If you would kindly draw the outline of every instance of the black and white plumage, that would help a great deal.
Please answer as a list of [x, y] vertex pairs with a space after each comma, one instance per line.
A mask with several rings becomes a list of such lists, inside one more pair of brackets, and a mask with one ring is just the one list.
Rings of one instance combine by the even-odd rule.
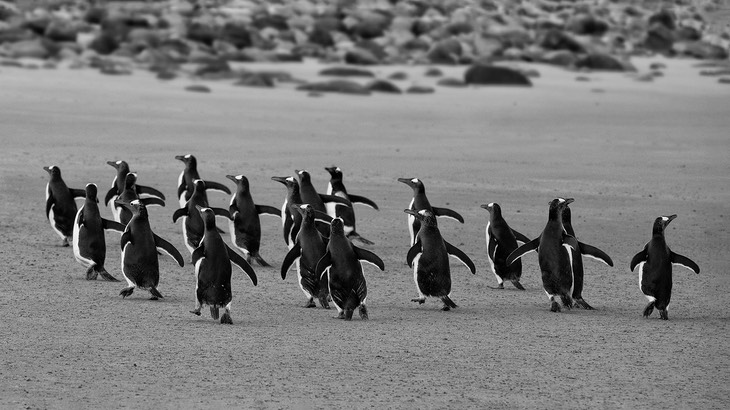
[[449, 256], [453, 256], [461, 262], [475, 275], [476, 269], [474, 263], [465, 253], [443, 239], [437, 225], [436, 217], [431, 211], [426, 209], [417, 211], [407, 209], [403, 211], [419, 220], [420, 224], [415, 243], [409, 250], [407, 256], [407, 262], [414, 270], [414, 280], [419, 294], [418, 298], [412, 299], [413, 302], [424, 303], [427, 297], [434, 297], [440, 299], [443, 304], [442, 310], [447, 311], [457, 306], [450, 297], [452, 283], [450, 269]]
[[[126, 174], [124, 181], [124, 188], [117, 198], [122, 203], [126, 202], [129, 203], [135, 200], [138, 200], [146, 206], [156, 205], [157, 206], [165, 206], [165, 201], [157, 197], [152, 197], [140, 198], [138, 193], [137, 178], [137, 174], [131, 172]], [[115, 205], [118, 209], [117, 216], [119, 221], [122, 225], [126, 225], [132, 217], [132, 213], [126, 208]]]
[[205, 193], [206, 187], [204, 180], [199, 179], [194, 181], [193, 187], [193, 194], [189, 197], [184, 206], [174, 212], [172, 218], [173, 222], [177, 222], [182, 217], [182, 231], [185, 245], [191, 254], [199, 245], [203, 237], [205, 230], [205, 225], [201, 215], [196, 207], [206, 208], [210, 208], [216, 215], [230, 219], [230, 215], [228, 210], [221, 208], [209, 207]]
[[643, 250], [635, 255], [630, 262], [631, 272], [638, 268], [640, 289], [649, 301], [643, 312], [644, 317], [650, 316], [655, 307], [659, 310], [660, 318], [668, 321], [668, 307], [671, 298], [672, 284], [672, 269], [673, 265], [681, 266], [700, 274], [700, 268], [695, 262], [685, 256], [673, 252], [666, 243], [665, 236], [666, 226], [678, 216], [676, 215], [669, 216], [661, 216], [655, 219], [652, 229], [652, 238], [645, 246]]
[[97, 188], [96, 184], [87, 184], [85, 189], [86, 195], [84, 204], [79, 209], [74, 220], [73, 243], [74, 256], [77, 261], [87, 268], [86, 275], [86, 280], [94, 280], [100, 275], [104, 280], [118, 282], [116, 278], [107, 272], [104, 266], [106, 255], [106, 245], [105, 230], [112, 230], [122, 233], [125, 226], [113, 220], [102, 218], [98, 208]]
[[[125, 185], [126, 175], [131, 172], [128, 163], [122, 160], [108, 161], [106, 163], [116, 169], [116, 174], [113, 180], [110, 188], [105, 195], [104, 202], [112, 211], [115, 221], [120, 222], [119, 212], [124, 208], [115, 204], [116, 199], [120, 196], [125, 189]], [[151, 187], [140, 185], [135, 183], [134, 189], [139, 198], [150, 197], [154, 197], [164, 202], [166, 198], [163, 193], [156, 189]]]
[[196, 288], [195, 292], [196, 302], [195, 308], [190, 312], [200, 316], [202, 305], [210, 306], [211, 318], [218, 320], [220, 307], [224, 309], [224, 313], [220, 318], [220, 324], [233, 324], [230, 313], [232, 298], [232, 290], [231, 283], [232, 269], [231, 264], [235, 265], [249, 276], [254, 286], [257, 286], [257, 278], [253, 269], [246, 260], [225, 244], [217, 228], [215, 220], [216, 215], [212, 209], [196, 206], [196, 210], [200, 213], [205, 226], [204, 233], [199, 245], [192, 254], [192, 261], [195, 267], [196, 281]]
[[63, 240], [62, 246], [69, 246], [72, 241], [74, 220], [78, 209], [75, 198], [85, 198], [86, 194], [85, 190], [69, 188], [64, 181], [61, 175], [61, 171], [58, 166], [52, 165], [42, 168], [48, 173], [50, 178], [47, 184], [45, 194], [46, 201], [45, 212], [46, 216], [50, 223], [52, 228]]
[[486, 236], [487, 254], [491, 269], [497, 280], [498, 284], [497, 289], [504, 289], [503, 281], [509, 280], [518, 290], [525, 290], [520, 281], [522, 273], [522, 265], [521, 260], [517, 260], [510, 265], [507, 265], [506, 260], [512, 251], [518, 248], [518, 242], [526, 243], [530, 241], [525, 235], [511, 228], [503, 217], [500, 205], [496, 203], [488, 203], [480, 206], [489, 211], [489, 219], [485, 230]]
[[[293, 248], [302, 222], [302, 215], [295, 209], [300, 205], [304, 204], [300, 191], [300, 187], [297, 179], [291, 176], [285, 177], [272, 177], [272, 180], [279, 182], [285, 185], [287, 189], [287, 194], [281, 209], [281, 214], [284, 240], [290, 250]], [[313, 205], [315, 216], [315, 220], [318, 224], [318, 229], [321, 233], [321, 224], [325, 224], [326, 227], [332, 218], [324, 212], [317, 211]]]
[[[297, 176], [299, 181], [299, 191], [301, 200], [303, 204], [310, 204], [318, 214], [328, 214], [327, 206], [344, 206], [352, 208], [349, 200], [338, 196], [318, 193], [311, 180], [311, 176], [307, 170], [295, 170]], [[330, 229], [329, 225], [325, 223], [316, 223], [321, 234], [325, 237], [329, 235]]]
[[[375, 210], [379, 210], [377, 204], [373, 201], [363, 196], [349, 193], [348, 192], [343, 182], [343, 175], [342, 170], [338, 167], [333, 166], [324, 168], [330, 173], [330, 179], [327, 190], [327, 194], [337, 196], [347, 200], [352, 204], [356, 203], [365, 205]], [[353, 206], [339, 206], [335, 203], [326, 203], [327, 212], [332, 218], [339, 217], [343, 219], [345, 232], [348, 237], [353, 240], [358, 240], [365, 244], [372, 245], [373, 242], [361, 236], [356, 230], [356, 220]]]
[[[425, 193], [425, 187], [422, 181], [417, 178], [398, 178], [398, 181], [404, 183], [413, 189], [413, 197], [408, 208], [414, 211], [427, 210], [436, 216], [450, 218], [458, 221], [464, 223], [463, 217], [457, 212], [447, 208], [437, 207], [431, 205]], [[412, 246], [415, 242], [417, 233], [420, 228], [420, 221], [410, 213], [407, 218], [410, 237], [410, 245]]]
[[[202, 179], [200, 176], [197, 167], [197, 159], [190, 154], [176, 156], [175, 159], [182, 161], [185, 165], [185, 167], [178, 178], [178, 184], [177, 193], [180, 206], [183, 207], [187, 201], [192, 196], [194, 189], [194, 180]], [[224, 184], [208, 180], [204, 180], [206, 191], [209, 190], [216, 191], [230, 195], [231, 193], [230, 189]], [[205, 197], [206, 203], [208, 199], [206, 192], [201, 194]]]

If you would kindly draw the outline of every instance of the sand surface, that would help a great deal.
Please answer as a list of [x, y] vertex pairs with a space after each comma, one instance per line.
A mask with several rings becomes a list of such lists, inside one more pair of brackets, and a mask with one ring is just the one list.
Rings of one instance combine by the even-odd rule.
[[[533, 88], [442, 88], [430, 95], [310, 96], [285, 84], [274, 90], [236, 87], [229, 82], [206, 82], [212, 93], [184, 92], [191, 79], [162, 82], [141, 71], [131, 76], [107, 77], [93, 71], [0, 69], [0, 181], [0, 252], [3, 261], [1, 293], [0, 407], [7, 408], [292, 408], [374, 407], [379, 408], [727, 408], [730, 391], [730, 298], [730, 253], [730, 86], [700, 75], [692, 60], [666, 60], [665, 76], [644, 84], [622, 74], [592, 73], [588, 82], [574, 81], [578, 74], [542, 66]], [[159, 302], [141, 290], [124, 300], [117, 294], [125, 284], [85, 280], [85, 270], [55, 235], [44, 216], [45, 165], [58, 164], [69, 187], [81, 188], [93, 181], [103, 197], [115, 174], [105, 161], [126, 159], [142, 184], [160, 188], [168, 197], [167, 208], [150, 208], [153, 231], [174, 243], [187, 259], [179, 224], [172, 224], [177, 178], [183, 166], [174, 155], [196, 154], [202, 178], [228, 183], [225, 174], [246, 174], [256, 202], [281, 207], [286, 189], [270, 177], [292, 175], [295, 169], [309, 169], [316, 187], [324, 192], [329, 177], [324, 166], [341, 166], [348, 191], [376, 200], [381, 211], [357, 206], [358, 232], [376, 243], [369, 248], [385, 260], [385, 273], [367, 264], [370, 322], [334, 320], [335, 311], [301, 308], [304, 300], [293, 272], [282, 282], [278, 270], [286, 251], [278, 219], [264, 217], [262, 254], [274, 268], [257, 267], [259, 286], [254, 288], [243, 273], [234, 269], [233, 327], [187, 313], [194, 306], [193, 266], [181, 268], [163, 256]], [[525, 257], [523, 283], [527, 291], [490, 289], [496, 282], [487, 262], [484, 234], [487, 212], [478, 205], [497, 201], [510, 225], [531, 237], [537, 236], [547, 220], [547, 202], [557, 196], [574, 197], [573, 222], [578, 238], [605, 250], [617, 264], [612, 268], [587, 259], [585, 297], [597, 310], [551, 313], [541, 283], [535, 253]], [[412, 192], [397, 177], [422, 178], [432, 204], [456, 209], [467, 222], [440, 221], [443, 236], [470, 256], [478, 266], [476, 276], [454, 260], [452, 266], [454, 311], [442, 312], [436, 299], [418, 307], [411, 269], [405, 265], [408, 237], [405, 213]], [[667, 240], [672, 249], [697, 261], [701, 274], [676, 267], [669, 322], [640, 316], [646, 301], [627, 265], [649, 238], [654, 217], [675, 213], [680, 216], [668, 227]], [[436, 80], [423, 77], [424, 67], [375, 67], [381, 77], [402, 69], [412, 76], [399, 84], [433, 85]], [[107, 270], [121, 280], [118, 233], [108, 232]], [[304, 79], [314, 79], [321, 65], [274, 65]], [[229, 198], [212, 193], [211, 205], [226, 207]], [[459, 76], [464, 68], [443, 68], [450, 75]], [[655, 59], [635, 62], [642, 71]]]

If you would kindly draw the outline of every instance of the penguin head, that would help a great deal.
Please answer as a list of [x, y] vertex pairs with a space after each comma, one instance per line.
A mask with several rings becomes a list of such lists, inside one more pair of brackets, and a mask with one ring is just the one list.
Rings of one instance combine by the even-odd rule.
[[145, 218], [147, 217], [147, 211], [145, 206], [140, 200], [136, 199], [129, 202], [124, 200], [118, 199], [115, 200], [115, 204], [122, 206], [132, 212], [133, 216]]
[[344, 236], [344, 224], [343, 219], [338, 217], [339, 218], [336, 218], [332, 219], [330, 226], [330, 235], [333, 236]]
[[309, 204], [301, 204], [297, 206], [296, 205], [296, 209], [300, 215], [302, 215], [303, 219], [307, 220], [308, 221], [313, 221], [314, 219], [315, 211], [313, 207]]
[[206, 187], [205, 186], [205, 182], [201, 179], [194, 179], [193, 184], [194, 188], [193, 195], [202, 195], [205, 191]]
[[187, 155], [179, 155], [175, 156], [175, 159], [182, 161], [188, 169], [196, 169], [197, 163], [196, 159], [193, 155], [189, 154], [185, 154]]
[[98, 197], [97, 199], [98, 190], [97, 185], [92, 183], [90, 183], [86, 185], [85, 190], [86, 199], [94, 201], [98, 204]]
[[295, 170], [295, 174], [296, 173], [299, 180], [300, 185], [307, 182], [311, 181], [311, 177], [308, 171], [304, 170]]
[[54, 165], [50, 165], [52, 166], [44, 166], [43, 169], [50, 175], [51, 179], [60, 179], [61, 177], [61, 172], [59, 167]]
[[417, 178], [398, 178], [398, 181], [403, 183], [409, 186], [413, 189], [414, 193], [425, 193], [425, 187], [421, 180]]
[[493, 203], [486, 204], [482, 204], [480, 207], [489, 211], [490, 214], [495, 215], [500, 215], [501, 213], [501, 207], [496, 203], [491, 202]]
[[340, 168], [336, 166], [331, 166], [333, 167], [325, 167], [325, 170], [327, 170], [331, 176], [331, 180], [336, 181], [341, 181], [343, 176], [342, 172]]
[[410, 209], [406, 209], [403, 211], [413, 216], [420, 221], [422, 225], [434, 227], [438, 226], [437, 225], [437, 220], [435, 216], [432, 211], [424, 209], [418, 211]]
[[272, 177], [271, 179], [275, 181], [277, 181], [283, 184], [290, 190], [295, 190], [297, 193], [299, 184], [295, 178], [291, 176], [286, 176], [288, 177]]
[[125, 179], [125, 188], [130, 189], [136, 184], [137, 180], [137, 174], [132, 172], [130, 172], [126, 174]]
[[574, 198], [564, 198], [558, 197], [549, 202], [549, 219], [558, 219], [562, 220], [562, 215], [563, 211], [570, 203], [574, 202]]
[[119, 160], [115, 161], [107, 161], [107, 164], [113, 167], [119, 171], [120, 173], [125, 172], [125, 176], [129, 171], [129, 168], [128, 163], [122, 160]]
[[232, 181], [236, 184], [237, 188], [240, 192], [244, 192], [248, 191], [249, 187], [249, 182], [247, 178], [243, 175], [235, 175], [237, 176], [230, 175], [226, 175], [226, 179], [227, 178]]
[[202, 207], [199, 205], [194, 206], [199, 212], [204, 223], [206, 230], [216, 230], [215, 213], [211, 208], [207, 207]]
[[566, 203], [562, 211], [562, 220], [565, 225], [571, 225], [571, 210], [568, 206]]
[[666, 228], [672, 220], [673, 220], [678, 216], [675, 214], [667, 216], [661, 216], [656, 218], [653, 227], [653, 234], [661, 234], [663, 235]]

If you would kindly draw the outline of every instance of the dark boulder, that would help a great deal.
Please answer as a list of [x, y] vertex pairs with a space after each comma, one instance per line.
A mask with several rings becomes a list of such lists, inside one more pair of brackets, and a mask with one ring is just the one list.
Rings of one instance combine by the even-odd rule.
[[379, 92], [395, 94], [402, 94], [402, 90], [397, 86], [389, 81], [383, 80], [375, 80], [366, 85], [366, 88], [370, 90], [375, 92]]
[[315, 92], [328, 92], [349, 94], [358, 95], [370, 95], [371, 91], [359, 84], [355, 82], [347, 80], [333, 80], [321, 82], [311, 83], [301, 85], [296, 88], [297, 90]]
[[519, 71], [506, 67], [490, 65], [482, 65], [480, 64], [469, 67], [464, 74], [464, 82], [467, 84], [490, 85], [508, 85], [531, 86], [532, 84], [529, 78]]
[[318, 75], [327, 76], [352, 77], [374, 77], [374, 75], [371, 71], [363, 69], [351, 67], [330, 67], [332, 68], [327, 68], [320, 71]]
[[576, 67], [581, 68], [587, 68], [592, 70], [615, 71], [633, 71], [630, 65], [610, 55], [601, 53], [592, 53], [580, 58], [576, 62]]

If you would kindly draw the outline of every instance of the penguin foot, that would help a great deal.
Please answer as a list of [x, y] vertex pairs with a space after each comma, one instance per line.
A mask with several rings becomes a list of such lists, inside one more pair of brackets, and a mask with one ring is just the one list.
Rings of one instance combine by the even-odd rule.
[[567, 296], [561, 296], [561, 300], [563, 307], [567, 308], [568, 309], [572, 309], [573, 305], [573, 301], [571, 297]]
[[359, 314], [361, 319], [364, 320], [368, 320], [369, 318], [366, 306], [363, 303], [359, 308]]
[[351, 321], [354, 311], [354, 309], [347, 309], [343, 311], [344, 315], [343, 319], [347, 321]]
[[575, 304], [578, 308], [581, 308], [587, 310], [596, 310], [592, 306], [587, 303], [584, 299], [580, 298], [574, 300]]
[[655, 302], [650, 302], [645, 308], [643, 313], [643, 317], [649, 317], [653, 312], [655, 304]]
[[338, 319], [345, 319], [345, 315], [344, 311], [340, 311], [336, 317]]
[[71, 239], [69, 237], [65, 237], [63, 240], [62, 245], [60, 246], [65, 247], [69, 247], [70, 245]]
[[495, 287], [489, 286], [487, 285], [488, 288], [492, 289], [501, 290], [499, 289], [504, 289], [504, 287], [503, 283], [499, 283], [501, 284], [497, 284], [499, 285]]
[[313, 299], [314, 298], [309, 298], [305, 303], [303, 306], [305, 308], [312, 308], [316, 307], [316, 305]]
[[150, 299], [151, 300], [157, 300], [164, 297], [155, 287], [151, 287], [150, 290], [150, 292], [152, 296]]
[[95, 268], [95, 265], [93, 265], [89, 267], [86, 272], [86, 280], [96, 280], [98, 275], [97, 271], [93, 268]]
[[322, 297], [318, 298], [320, 304], [322, 308], [326, 309], [330, 309], [330, 307], [327, 297]]
[[441, 310], [448, 311], [449, 309], [450, 308], [457, 308], [458, 306], [451, 300], [449, 296], [443, 296], [441, 299], [444, 304], [444, 309]]
[[550, 311], [553, 312], [561, 312], [561, 310], [560, 306], [558, 302], [553, 300], [551, 303], [551, 307]]
[[189, 311], [191, 313], [197, 316], [201, 316], [201, 309], [202, 308], [198, 307], [196, 309]]
[[426, 299], [424, 298], [415, 298], [410, 300], [412, 301], [410, 302], [418, 302], [420, 304], [424, 304]]
[[512, 280], [512, 285], [513, 283], [514, 287], [520, 290], [522, 290], [524, 291], [525, 289], [518, 280]]
[[449, 306], [445, 305], [444, 305], [441, 310], [444, 311], [449, 311], [452, 309]]
[[223, 324], [233, 324], [232, 319], [229, 312], [226, 311], [221, 317], [220, 319], [220, 323]]
[[668, 320], [668, 311], [666, 310], [659, 310], [660, 319], [664, 320]]
[[129, 287], [127, 288], [122, 289], [119, 294], [120, 295], [124, 298], [133, 294], [134, 288], [135, 287]]

